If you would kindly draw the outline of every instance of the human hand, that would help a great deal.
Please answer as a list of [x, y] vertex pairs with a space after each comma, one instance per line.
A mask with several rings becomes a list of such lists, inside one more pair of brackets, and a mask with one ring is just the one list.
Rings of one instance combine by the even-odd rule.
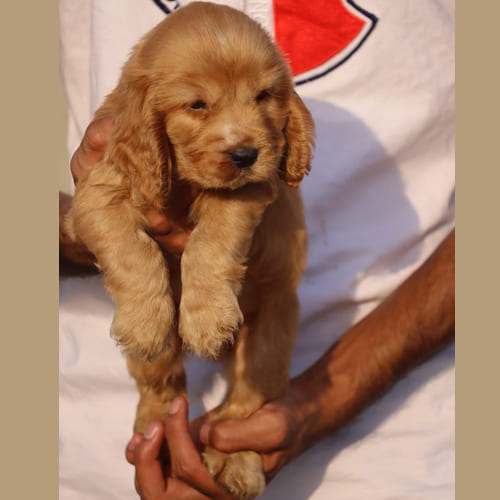
[[97, 163], [103, 159], [109, 142], [114, 125], [112, 119], [108, 118], [104, 118], [92, 121], [88, 126], [81, 143], [72, 156], [70, 163], [71, 172], [76, 186], [80, 179], [86, 175]]
[[[75, 185], [99, 162], [103, 159], [113, 130], [113, 121], [109, 117], [91, 121], [86, 131], [82, 142], [71, 158], [70, 166]], [[161, 212], [151, 210], [146, 215], [148, 222], [148, 231], [165, 253], [171, 254], [179, 257], [182, 253], [191, 229], [177, 224]], [[60, 219], [69, 208], [71, 204], [68, 196], [63, 196], [62, 204], [60, 194]]]
[[[71, 208], [73, 199], [69, 194], [59, 192], [59, 233], [60, 275], [84, 275], [96, 270], [95, 265], [95, 258], [82, 243], [74, 241], [66, 229], [66, 217]], [[71, 158], [70, 165], [75, 186], [81, 177], [103, 158], [112, 131], [112, 119], [93, 121], [87, 129], [82, 142]]]
[[[260, 453], [267, 482], [274, 478], [281, 468], [311, 445], [298, 391], [291, 391], [282, 398], [266, 404], [249, 417], [242, 420], [224, 420], [208, 423], [210, 414], [204, 415], [191, 423], [189, 428], [187, 422], [187, 406], [183, 399], [181, 408], [174, 417], [169, 415], [165, 426], [160, 422], [153, 423], [154, 437], [147, 439], [137, 432], [132, 438], [126, 450], [127, 461], [136, 466], [136, 488], [138, 492], [147, 492], [142, 498], [161, 499], [179, 498], [194, 499], [203, 498], [228, 499], [233, 498], [211, 479], [200, 458], [200, 450], [206, 444], [225, 452], [231, 452], [250, 449]], [[171, 456], [171, 463], [165, 466], [169, 459], [162, 458], [162, 442], [166, 439]], [[146, 496], [153, 490], [156, 496]]]
[[[230, 419], [203, 423], [199, 432], [199, 437], [202, 444], [210, 446], [222, 452], [230, 453], [245, 450], [252, 450], [260, 453], [267, 482], [271, 481], [282, 468], [312, 444], [309, 440], [309, 429], [298, 393], [292, 389], [283, 397], [274, 401], [267, 403], [247, 418], [239, 420]], [[198, 427], [194, 421], [194, 428]], [[207, 417], [202, 417], [205, 421]]]
[[[169, 414], [164, 424], [157, 421], [152, 423], [144, 435], [136, 433], [127, 446], [126, 455], [128, 461], [135, 466], [135, 487], [142, 500], [204, 500], [208, 499], [223, 500], [235, 500], [230, 494], [213, 480], [202, 461], [201, 456], [190, 433], [188, 418], [187, 401], [183, 398], [178, 396], [172, 403]], [[167, 461], [163, 448], [166, 444], [170, 457]]]

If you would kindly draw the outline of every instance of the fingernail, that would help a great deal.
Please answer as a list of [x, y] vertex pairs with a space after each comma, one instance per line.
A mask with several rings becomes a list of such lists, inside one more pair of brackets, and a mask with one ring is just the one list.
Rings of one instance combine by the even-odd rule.
[[201, 441], [205, 444], [209, 444], [209, 440], [210, 424], [206, 423], [201, 427], [200, 432], [200, 437]]
[[180, 397], [176, 397], [172, 402], [169, 411], [169, 415], [173, 415], [177, 413], [180, 407], [181, 403], [181, 399]]
[[152, 422], [149, 426], [144, 434], [144, 438], [147, 439], [151, 439], [157, 434], [158, 430], [158, 426], [156, 422]]

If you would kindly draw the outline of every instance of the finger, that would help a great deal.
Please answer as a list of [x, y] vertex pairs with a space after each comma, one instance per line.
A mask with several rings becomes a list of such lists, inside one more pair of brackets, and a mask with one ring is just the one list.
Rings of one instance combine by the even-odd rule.
[[200, 437], [200, 431], [203, 425], [209, 421], [210, 417], [214, 410], [209, 411], [209, 412], [202, 415], [198, 417], [194, 420], [189, 423], [189, 427], [191, 436], [196, 447], [200, 452], [205, 448], [205, 444], [201, 442]]
[[86, 131], [82, 142], [73, 155], [70, 164], [73, 177], [76, 183], [86, 170], [88, 170], [103, 158], [110, 138], [113, 125], [113, 121], [109, 118], [98, 119], [91, 122]]
[[134, 459], [135, 461], [134, 453], [135, 455], [135, 450], [140, 441], [142, 440], [143, 436], [141, 433], [134, 433], [134, 434], [131, 439], [127, 445], [125, 452], [125, 454], [127, 461], [132, 465], [136, 464], [135, 463]]
[[108, 145], [114, 125], [112, 118], [103, 118], [92, 121], [87, 128], [81, 145], [81, 149], [85, 156], [90, 161], [94, 161], [102, 159]]
[[165, 235], [171, 232], [174, 228], [174, 224], [172, 220], [168, 218], [165, 214], [154, 210], [151, 210], [146, 213], [147, 220], [150, 231], [153, 235]]
[[286, 464], [288, 463], [289, 459], [286, 454], [282, 450], [278, 450], [270, 453], [265, 453], [261, 454], [262, 463], [262, 467], [266, 478], [266, 483], [269, 483]]
[[146, 213], [146, 217], [148, 222], [148, 231], [159, 245], [163, 251], [172, 255], [181, 256], [186, 244], [188, 238], [193, 228], [188, 227], [188, 228], [178, 225], [163, 213], [153, 210], [151, 210]]
[[213, 497], [208, 496], [190, 486], [181, 480], [179, 479], [170, 477], [167, 481], [167, 492], [163, 499], [166, 500], [208, 500]]
[[257, 452], [266, 453], [286, 447], [289, 441], [290, 427], [289, 423], [284, 412], [262, 408], [246, 419], [238, 420], [222, 420], [208, 423], [203, 425], [200, 431], [200, 439], [202, 443], [209, 445], [223, 452], [233, 452], [252, 449]]
[[226, 491], [215, 482], [210, 475], [205, 467], [189, 433], [189, 429], [187, 409], [187, 402], [183, 397], [177, 397], [172, 403], [165, 425], [165, 433], [171, 457], [172, 476], [183, 481], [209, 497], [224, 498], [231, 498]]
[[164, 252], [180, 257], [182, 254], [186, 245], [189, 235], [190, 234], [181, 229], [176, 229], [167, 235], [163, 236], [154, 236], [155, 241], [157, 242]]
[[165, 489], [165, 479], [163, 473], [163, 466], [159, 457], [161, 448], [164, 438], [164, 430], [162, 422], [153, 422], [148, 428], [140, 442], [136, 446], [134, 452], [134, 459], [136, 470], [136, 488], [141, 495], [147, 498], [152, 498], [163, 493]]

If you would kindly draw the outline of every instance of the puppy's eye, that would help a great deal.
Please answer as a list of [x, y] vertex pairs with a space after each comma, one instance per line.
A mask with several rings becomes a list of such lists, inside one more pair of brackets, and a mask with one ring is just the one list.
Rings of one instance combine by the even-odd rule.
[[262, 102], [270, 97], [270, 93], [266, 90], [263, 90], [257, 95], [256, 100], [258, 102]]
[[205, 102], [201, 100], [197, 100], [190, 105], [190, 109], [195, 110], [199, 110], [206, 109], [207, 106]]

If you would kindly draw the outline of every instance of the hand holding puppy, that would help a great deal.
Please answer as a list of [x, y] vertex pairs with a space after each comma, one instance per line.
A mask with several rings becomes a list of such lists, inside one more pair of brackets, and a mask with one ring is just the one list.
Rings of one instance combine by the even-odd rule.
[[[187, 404], [184, 398], [180, 397], [173, 402], [170, 412], [165, 422], [153, 422], [144, 435], [135, 433], [126, 450], [126, 457], [129, 463], [135, 466], [135, 483], [136, 489], [142, 499], [157, 500], [182, 499], [196, 500], [201, 499], [232, 500], [234, 497], [213, 480], [202, 461], [197, 445], [196, 432], [200, 422], [206, 419], [206, 415], [192, 423], [190, 428], [188, 423]], [[255, 447], [258, 438], [258, 450], [261, 454], [264, 471], [268, 481], [274, 477], [282, 467], [292, 459], [300, 450], [298, 437], [301, 427], [300, 414], [290, 397], [268, 404], [243, 421], [234, 420], [222, 421], [209, 425], [203, 425], [201, 429], [201, 438], [203, 442], [227, 452], [234, 452]], [[171, 459], [165, 460], [162, 454], [162, 447], [166, 442]]]
[[[103, 159], [113, 128], [113, 121], [108, 118], [93, 120], [88, 126], [81, 144], [72, 156], [70, 164], [72, 176], [76, 186], [80, 177]], [[191, 230], [176, 224], [163, 213], [156, 211], [150, 211], [147, 215], [150, 233], [165, 253], [179, 257], [183, 251]], [[60, 192], [59, 198], [60, 249], [62, 257], [74, 263], [93, 267], [95, 259], [85, 247], [76, 245], [65, 236], [63, 221], [64, 217], [71, 207], [72, 197], [67, 194]]]
[[[211, 477], [203, 462], [199, 452], [190, 433], [187, 412], [187, 401], [183, 398], [178, 396], [173, 402], [168, 416], [165, 423], [158, 421], [151, 423], [144, 435], [136, 433], [129, 443], [126, 452], [127, 459], [135, 468], [135, 486], [138, 493], [143, 500], [203, 500], [207, 498], [221, 500], [234, 500], [232, 496]], [[162, 448], [164, 444], [168, 445], [170, 458], [167, 462], [162, 455]]]

